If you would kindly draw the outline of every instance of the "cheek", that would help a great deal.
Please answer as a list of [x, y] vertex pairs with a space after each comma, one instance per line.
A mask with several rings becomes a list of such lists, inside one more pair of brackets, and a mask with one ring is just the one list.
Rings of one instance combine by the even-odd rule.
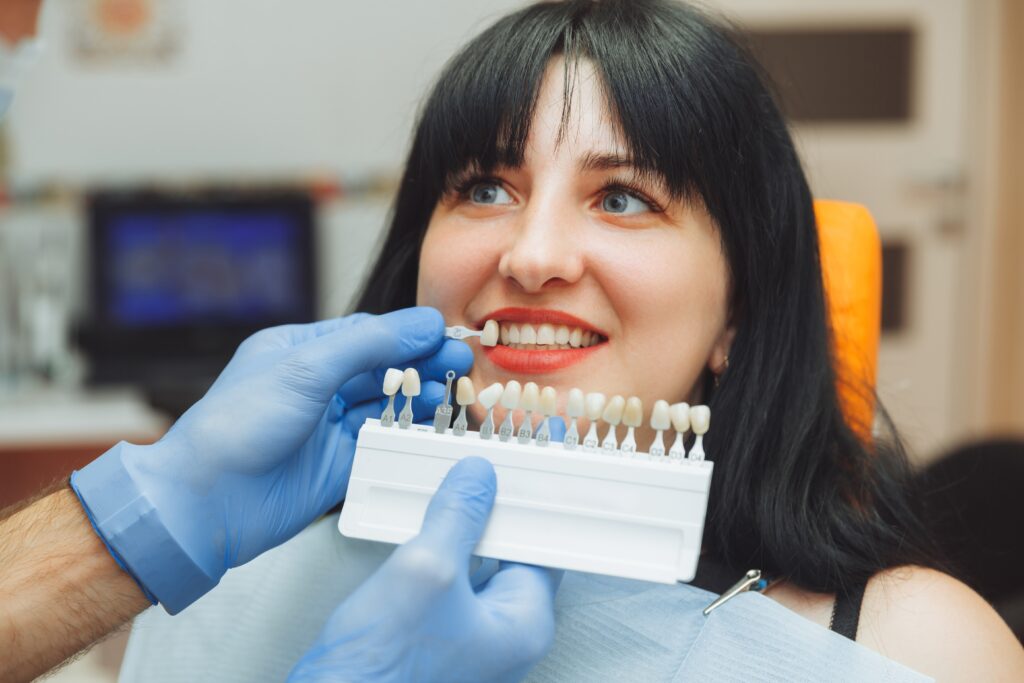
[[418, 305], [432, 306], [440, 310], [446, 319], [462, 321], [464, 308], [496, 269], [496, 258], [490, 254], [486, 242], [477, 245], [466, 232], [453, 229], [443, 221], [432, 220], [420, 251], [416, 298]]

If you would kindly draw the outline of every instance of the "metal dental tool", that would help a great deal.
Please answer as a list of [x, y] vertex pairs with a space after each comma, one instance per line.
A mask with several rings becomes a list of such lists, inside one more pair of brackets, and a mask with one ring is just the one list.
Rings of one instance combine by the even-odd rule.
[[456, 390], [456, 401], [460, 407], [460, 412], [454, 423], [452, 433], [456, 436], [464, 436], [468, 428], [467, 411], [469, 406], [475, 402], [476, 398], [475, 389], [471, 379], [467, 376], [463, 376], [458, 379]]
[[401, 429], [408, 429], [411, 425], [413, 421], [413, 411], [412, 406], [414, 397], [419, 395], [421, 391], [421, 385], [420, 378], [417, 371], [413, 368], [408, 368], [404, 371], [401, 387], [402, 394], [407, 398], [399, 417], [398, 424]]
[[443, 403], [436, 408], [433, 424], [434, 429], [436, 433], [445, 433], [450, 425], [452, 414], [452, 407], [450, 403], [452, 384], [455, 377], [455, 371], [449, 370], [446, 374], [446, 385]]
[[514, 431], [513, 412], [519, 405], [522, 391], [519, 381], [511, 380], [505, 385], [500, 402], [503, 408], [507, 410], [506, 416], [499, 429], [499, 440], [503, 442], [509, 441]]
[[533, 382], [527, 382], [524, 386], [520, 397], [519, 408], [523, 409], [525, 413], [524, 419], [517, 433], [518, 442], [522, 444], [529, 443], [533, 436], [532, 421], [532, 412], [537, 409], [540, 397], [540, 393], [538, 385]]
[[676, 432], [676, 436], [673, 444], [669, 451], [669, 457], [677, 460], [685, 458], [684, 434], [690, 429], [690, 408], [687, 403], [683, 402], [671, 405], [670, 410], [670, 417], [672, 425]]
[[622, 419], [625, 406], [625, 399], [620, 395], [615, 395], [607, 404], [602, 415], [602, 420], [606, 422], [609, 426], [608, 431], [601, 445], [602, 452], [606, 454], [613, 454], [618, 450], [618, 446], [616, 432], [616, 428]]
[[570, 390], [566, 407], [566, 413], [570, 420], [569, 426], [564, 438], [563, 442], [565, 450], [575, 450], [579, 442], [579, 437], [577, 423], [578, 418], [584, 415], [584, 395], [582, 391], [576, 387]]
[[547, 386], [540, 392], [540, 409], [544, 417], [538, 429], [536, 436], [536, 445], [540, 447], [546, 447], [550, 441], [550, 419], [557, 411], [557, 392], [553, 387]]
[[663, 432], [671, 427], [670, 414], [670, 406], [665, 400], [657, 400], [651, 414], [650, 427], [656, 431], [656, 435], [648, 451], [649, 455], [652, 459], [660, 458], [665, 455]]
[[391, 427], [395, 421], [395, 413], [394, 409], [395, 397], [402, 385], [403, 375], [403, 371], [393, 368], [389, 368], [386, 372], [383, 383], [383, 392], [388, 398], [387, 405], [381, 416], [380, 420], [382, 427]]
[[487, 411], [486, 417], [479, 430], [480, 439], [489, 440], [493, 437], [495, 427], [493, 417], [493, 408], [499, 401], [503, 394], [504, 388], [502, 384], [496, 382], [481, 391], [477, 397], [478, 401]]

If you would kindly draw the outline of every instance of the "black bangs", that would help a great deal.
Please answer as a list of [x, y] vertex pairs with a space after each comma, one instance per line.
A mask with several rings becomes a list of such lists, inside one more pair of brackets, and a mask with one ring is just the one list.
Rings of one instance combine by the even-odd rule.
[[[714, 184], [709, 181], [707, 157], [720, 157], [724, 145], [735, 150], [738, 144], [710, 133], [721, 128], [712, 121], [728, 107], [708, 80], [725, 75], [698, 71], [694, 66], [736, 59], [734, 54], [721, 54], [721, 42], [704, 39], [705, 22], [659, 22], [649, 14], [636, 11], [643, 0], [613, 1], [572, 0], [568, 2], [538, 4], [503, 19], [479, 36], [449, 62], [424, 108], [416, 146], [422, 165], [417, 175], [433, 190], [436, 199], [452, 188], [453, 179], [468, 168], [486, 173], [498, 166], [521, 166], [541, 84], [552, 57], [564, 56], [565, 99], [562, 136], [568, 123], [581, 60], [591, 60], [600, 76], [609, 107], [636, 169], [656, 176], [676, 198], [695, 195], [703, 200]], [[697, 14], [694, 9], [679, 5], [677, 12]]]

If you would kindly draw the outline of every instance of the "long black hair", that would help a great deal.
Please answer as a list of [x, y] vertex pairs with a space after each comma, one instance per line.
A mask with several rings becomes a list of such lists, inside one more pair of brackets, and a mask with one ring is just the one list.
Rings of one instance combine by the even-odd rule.
[[786, 125], [758, 67], [733, 33], [694, 9], [673, 0], [570, 0], [533, 5], [503, 18], [470, 43], [448, 63], [423, 108], [381, 252], [358, 303], [358, 311], [381, 312], [414, 305], [420, 247], [433, 210], [457, 174], [474, 165], [485, 172], [499, 165], [520, 166], [541, 82], [552, 56], [565, 56], [567, 117], [575, 65], [583, 58], [594, 63], [633, 160], [645, 171], [657, 174], [676, 197], [702, 202], [718, 227], [731, 274], [733, 315], [737, 328], [728, 366], [710, 400], [715, 422], [706, 447], [716, 465], [704, 537], [706, 549], [735, 568], [757, 567], [811, 590], [840, 593], [885, 568], [907, 563], [930, 564], [931, 553], [907, 492], [907, 463], [898, 442], [863, 444], [846, 423], [837, 396], [812, 197]]

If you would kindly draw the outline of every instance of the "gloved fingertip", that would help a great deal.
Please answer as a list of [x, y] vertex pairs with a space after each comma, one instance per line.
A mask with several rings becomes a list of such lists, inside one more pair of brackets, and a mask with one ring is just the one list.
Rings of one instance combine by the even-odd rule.
[[438, 360], [440, 364], [447, 368], [454, 370], [457, 375], [463, 375], [467, 373], [472, 366], [474, 359], [473, 350], [466, 342], [452, 339], [446, 339], [438, 352]]
[[444, 339], [444, 330], [445, 322], [443, 317], [437, 309], [431, 307], [417, 306], [387, 313], [379, 318], [388, 325], [393, 325], [396, 332], [404, 347], [413, 357], [427, 353], [439, 347]]

